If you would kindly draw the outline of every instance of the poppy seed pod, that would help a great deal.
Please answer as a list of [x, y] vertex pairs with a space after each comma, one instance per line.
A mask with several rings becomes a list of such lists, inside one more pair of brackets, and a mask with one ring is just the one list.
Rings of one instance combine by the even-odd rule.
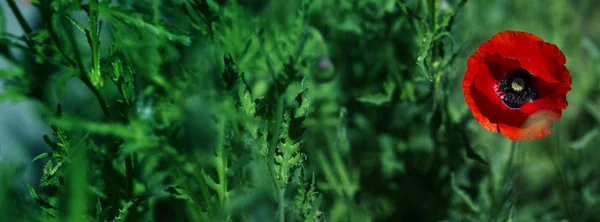
[[511, 140], [531, 140], [545, 137], [551, 133], [553, 122], [561, 117], [562, 112], [568, 105], [566, 95], [571, 89], [571, 75], [565, 66], [566, 58], [556, 45], [544, 41], [540, 38], [530, 33], [517, 31], [504, 31], [495, 35], [489, 40], [480, 45], [475, 53], [470, 56], [467, 62], [467, 69], [462, 82], [462, 86], [466, 102], [476, 119], [484, 128], [493, 132], [499, 132]]

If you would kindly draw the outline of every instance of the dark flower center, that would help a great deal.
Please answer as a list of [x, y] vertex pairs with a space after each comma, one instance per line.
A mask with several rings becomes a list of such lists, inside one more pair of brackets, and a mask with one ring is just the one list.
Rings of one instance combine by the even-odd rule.
[[496, 91], [499, 96], [504, 104], [511, 108], [519, 108], [526, 102], [533, 102], [538, 96], [538, 92], [536, 88], [535, 80], [531, 74], [525, 69], [520, 68], [515, 70], [505, 73], [502, 80], [497, 84]]

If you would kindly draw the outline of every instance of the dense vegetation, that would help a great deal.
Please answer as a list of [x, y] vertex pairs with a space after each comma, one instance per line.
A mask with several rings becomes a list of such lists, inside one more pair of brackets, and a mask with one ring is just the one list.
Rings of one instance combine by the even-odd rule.
[[[591, 0], [521, 1], [356, 0], [88, 0], [30, 0], [28, 4], [7, 0], [8, 14], [2, 14], [0, 18], [14, 16], [26, 34], [22, 36], [0, 30], [0, 54], [11, 66], [0, 71], [3, 102], [34, 102], [37, 114], [52, 130], [38, 137], [48, 148], [29, 158], [40, 166], [38, 183], [22, 184], [18, 179], [28, 164], [0, 158], [0, 221], [489, 221], [600, 221], [599, 150], [600, 103], [599, 99], [600, 43], [600, 12]], [[468, 55], [495, 33], [508, 29], [532, 32], [557, 45], [565, 54], [574, 81], [568, 107], [548, 138], [516, 143], [481, 128], [466, 106], [460, 87]], [[41, 17], [35, 24], [24, 18], [21, 7], [34, 7]]]

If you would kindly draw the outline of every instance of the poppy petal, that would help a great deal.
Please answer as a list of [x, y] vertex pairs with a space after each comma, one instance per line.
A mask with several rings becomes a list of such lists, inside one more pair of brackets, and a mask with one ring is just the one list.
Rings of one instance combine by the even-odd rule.
[[[571, 78], [569, 72], [565, 66], [566, 59], [563, 53], [553, 44], [545, 42], [540, 38], [530, 33], [515, 31], [505, 31], [495, 35], [489, 40], [480, 45], [475, 53], [469, 57], [465, 74], [462, 82], [462, 86], [466, 102], [476, 119], [484, 128], [494, 132], [499, 132], [511, 140], [529, 140], [545, 137], [551, 133], [553, 122], [560, 118], [564, 109], [568, 106], [566, 95], [571, 89]], [[525, 74], [531, 76], [528, 85], [529, 89], [526, 94], [520, 91], [512, 91], [508, 85], [499, 85], [516, 77], [507, 77], [507, 74], [516, 70], [524, 70]], [[506, 103], [507, 99], [512, 99], [509, 101], [519, 101], [516, 106], [511, 102], [510, 108]], [[510, 97], [503, 98], [508, 91]], [[514, 97], [519, 94], [523, 97]]]

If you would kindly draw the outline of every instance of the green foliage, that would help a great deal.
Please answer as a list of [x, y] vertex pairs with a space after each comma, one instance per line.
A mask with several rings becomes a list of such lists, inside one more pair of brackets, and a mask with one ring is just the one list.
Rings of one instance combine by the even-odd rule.
[[[49, 125], [53, 135], [39, 135], [50, 149], [31, 158], [42, 166], [38, 184], [14, 184], [22, 170], [14, 163], [0, 163], [0, 221], [202, 221], [516, 221], [597, 220], [599, 200], [595, 158], [600, 116], [597, 85], [600, 57], [597, 31], [576, 31], [589, 26], [582, 17], [570, 16], [579, 10], [591, 15], [590, 0], [568, 5], [565, 0], [548, 3], [550, 7], [531, 8], [529, 1], [500, 1], [496, 3], [435, 0], [268, 0], [192, 0], [174, 1], [90, 0], [30, 1], [40, 14], [40, 25], [29, 25], [15, 1], [7, 2], [12, 15], [0, 14], [0, 26], [7, 16], [15, 16], [25, 35], [17, 36], [0, 27], [0, 54], [11, 66], [0, 70], [0, 100], [33, 101], [40, 116]], [[502, 29], [522, 29], [537, 33], [565, 50], [575, 85], [569, 107], [550, 138], [508, 147], [501, 138], [478, 127], [466, 107], [460, 85], [467, 58], [481, 42]], [[538, 17], [552, 19], [550, 28], [540, 27]], [[563, 27], [566, 33], [552, 27]]]

